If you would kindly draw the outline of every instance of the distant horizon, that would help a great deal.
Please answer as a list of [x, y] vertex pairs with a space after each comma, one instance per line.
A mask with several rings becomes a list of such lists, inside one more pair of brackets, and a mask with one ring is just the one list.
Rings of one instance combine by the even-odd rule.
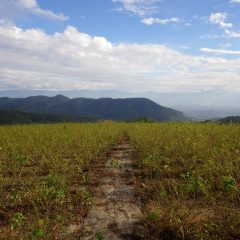
[[[192, 106], [207, 107], [207, 106], [211, 107], [211, 104], [207, 105], [206, 106], [206, 102], [201, 102], [197, 103], [198, 101], [195, 102], [194, 100], [202, 96], [207, 97], [208, 102], [211, 103], [211, 97], [222, 98], [217, 100], [221, 100], [224, 99], [224, 101], [219, 101], [219, 104], [215, 98], [215, 107], [230, 106], [233, 108], [237, 108], [230, 102], [226, 102], [223, 93], [230, 94], [227, 97], [231, 96], [240, 100], [240, 92], [236, 91], [226, 91], [218, 89], [218, 90], [195, 91], [193, 92], [170, 92], [144, 91], [140, 92], [132, 91], [125, 91], [110, 89], [99, 89], [101, 90], [96, 89], [90, 90], [92, 89], [83, 89], [79, 90], [75, 89], [70, 90], [44, 89], [10, 89], [6, 90], [0, 89], [0, 97], [11, 97], [15, 96], [22, 97], [26, 97], [39, 95], [50, 96], [63, 95], [69, 98], [83, 97], [96, 98], [117, 98], [136, 97], [143, 98], [141, 97], [151, 98], [151, 97], [155, 98], [163, 96], [169, 96], [174, 97], [172, 96], [188, 97], [186, 98], [192, 97], [192, 103], [181, 104], [182, 101], [176, 100], [176, 104], [173, 104], [175, 106]], [[173, 98], [172, 104], [174, 100]]]
[[[34, 96], [42, 96], [53, 97], [57, 95], [62, 95], [69, 98], [92, 98], [96, 99], [103, 98], [111, 98], [115, 99], [124, 98], [146, 98], [151, 100], [157, 103], [162, 106], [173, 108], [182, 112], [189, 117], [197, 119], [208, 119], [221, 118], [229, 116], [240, 116], [240, 107], [236, 103], [240, 101], [240, 94], [224, 94], [220, 91], [213, 95], [212, 91], [208, 91], [199, 93], [165, 93], [147, 92], [139, 94], [140, 93], [133, 93], [120, 91], [98, 90], [84, 90], [60, 91], [38, 90], [30, 91], [32, 90], [17, 90], [1, 91], [0, 89], [0, 97], [20, 98]], [[212, 101], [209, 100], [210, 98], [211, 95]]]

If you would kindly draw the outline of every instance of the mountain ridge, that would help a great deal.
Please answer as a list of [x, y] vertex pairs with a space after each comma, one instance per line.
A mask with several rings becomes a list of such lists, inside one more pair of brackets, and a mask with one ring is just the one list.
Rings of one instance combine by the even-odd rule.
[[33, 96], [25, 98], [0, 98], [0, 109], [7, 110], [16, 110], [28, 113], [35, 113], [52, 114], [68, 116], [92, 116], [101, 119], [105, 119], [121, 121], [126, 120], [131, 120], [139, 118], [146, 118], [157, 121], [186, 121], [187, 119], [183, 113], [170, 108], [164, 107], [146, 98], [120, 98], [116, 99], [110, 98], [102, 98], [96, 99], [79, 97], [71, 99], [62, 95], [57, 95], [53, 97], [41, 96]]

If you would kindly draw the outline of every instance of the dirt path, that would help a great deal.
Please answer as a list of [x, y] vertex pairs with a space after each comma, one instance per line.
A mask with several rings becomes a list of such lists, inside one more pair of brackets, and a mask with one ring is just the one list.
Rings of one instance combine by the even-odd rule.
[[107, 162], [97, 167], [94, 171], [102, 173], [101, 179], [99, 179], [100, 183], [93, 200], [93, 205], [88, 216], [84, 222], [83, 231], [83, 236], [79, 239], [86, 240], [106, 240], [131, 239], [133, 240], [142, 239], [141, 234], [142, 229], [141, 224], [141, 211], [138, 202], [134, 196], [134, 169], [131, 157], [131, 148], [129, 142], [124, 140], [119, 144], [110, 150], [108, 155]]

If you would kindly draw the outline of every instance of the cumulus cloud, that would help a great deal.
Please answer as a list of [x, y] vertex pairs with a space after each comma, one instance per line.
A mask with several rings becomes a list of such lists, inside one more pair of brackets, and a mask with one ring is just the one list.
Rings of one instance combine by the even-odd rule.
[[3, 18], [4, 17], [11, 17], [15, 15], [20, 12], [29, 12], [35, 15], [41, 16], [46, 18], [60, 21], [64, 21], [68, 20], [69, 17], [64, 15], [63, 13], [54, 13], [53, 11], [42, 9], [39, 5], [37, 1], [38, 0], [1, 0], [0, 8], [0, 12]]
[[114, 89], [136, 91], [193, 91], [199, 89], [207, 89], [216, 87], [227, 89], [231, 88], [236, 89], [240, 89], [239, 75], [240, 67], [240, 59], [236, 59], [228, 60], [221, 57], [215, 57], [193, 56], [181, 53], [164, 45], [154, 44], [116, 44], [109, 41], [103, 37], [91, 36], [87, 34], [79, 32], [76, 28], [69, 26], [63, 32], [51, 34], [47, 34], [43, 31], [38, 29], [30, 29], [24, 30], [16, 26], [3, 24], [0, 28], [0, 89], [110, 89]]
[[[221, 35], [209, 35], [201, 36], [201, 38], [209, 39], [226, 38], [230, 39], [233, 38], [240, 38], [240, 31], [238, 30], [234, 30], [233, 28], [233, 24], [227, 21], [227, 16], [229, 16], [225, 13], [214, 13], [210, 15], [209, 20], [212, 24], [215, 24], [221, 26], [219, 27], [223, 29], [223, 34]], [[240, 3], [240, 0], [234, 0], [230, 2], [233, 3]]]
[[214, 13], [210, 15], [209, 20], [211, 23], [219, 25], [220, 27], [224, 29], [229, 28], [231, 28], [233, 26], [232, 23], [227, 22], [227, 14], [225, 13]]
[[142, 19], [142, 21], [141, 22], [147, 25], [151, 25], [156, 24], [164, 25], [169, 24], [176, 23], [180, 22], [180, 19], [174, 17], [166, 19], [156, 18], [152, 18], [152, 17], [150, 18], [146, 18]]
[[157, 6], [154, 4], [157, 2], [162, 1], [160, 0], [112, 0], [113, 2], [117, 2], [121, 3], [123, 7], [122, 10], [129, 12], [142, 17], [143, 16], [157, 11]]

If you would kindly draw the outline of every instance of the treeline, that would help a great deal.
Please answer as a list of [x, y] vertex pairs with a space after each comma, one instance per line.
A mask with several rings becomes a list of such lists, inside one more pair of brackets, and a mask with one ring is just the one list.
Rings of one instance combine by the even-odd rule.
[[58, 115], [54, 114], [36, 113], [30, 113], [14, 110], [0, 110], [0, 124], [21, 124], [42, 123], [50, 123], [71, 122], [94, 122], [100, 119], [94, 116], [74, 116]]

